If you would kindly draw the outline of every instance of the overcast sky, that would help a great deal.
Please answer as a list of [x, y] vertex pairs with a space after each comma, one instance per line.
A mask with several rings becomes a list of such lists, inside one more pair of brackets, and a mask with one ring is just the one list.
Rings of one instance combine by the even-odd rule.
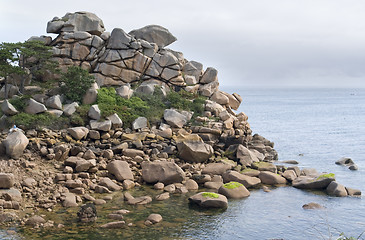
[[242, 88], [249, 86], [272, 87], [312, 86], [321, 87], [365, 87], [365, 1], [361, 0], [221, 0], [186, 0], [182, 1], [160, 0], [137, 0], [133, 1], [113, 0], [102, 1], [88, 0], [45, 1], [37, 0], [0, 0], [0, 42], [12, 42], [23, 41], [34, 35], [46, 35], [46, 23], [55, 16], [62, 17], [68, 12], [83, 11], [93, 12], [102, 19], [108, 32], [117, 27], [123, 29], [127, 32], [150, 24], [156, 24], [166, 27], [177, 37], [178, 41], [170, 45], [171, 49], [183, 52], [186, 59], [200, 61], [205, 67], [213, 67], [218, 70], [221, 87], [238, 86]]

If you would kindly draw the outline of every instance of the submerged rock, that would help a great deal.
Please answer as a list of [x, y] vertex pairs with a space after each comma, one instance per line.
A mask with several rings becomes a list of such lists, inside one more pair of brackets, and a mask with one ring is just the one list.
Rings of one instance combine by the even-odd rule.
[[97, 218], [97, 213], [95, 205], [91, 203], [86, 204], [82, 205], [80, 209], [77, 213], [77, 214], [79, 221], [84, 223], [95, 222]]
[[301, 189], [314, 189], [322, 190], [326, 188], [332, 181], [335, 181], [335, 177], [334, 174], [321, 174], [323, 175], [311, 176], [301, 176], [297, 178], [292, 182], [292, 186]]

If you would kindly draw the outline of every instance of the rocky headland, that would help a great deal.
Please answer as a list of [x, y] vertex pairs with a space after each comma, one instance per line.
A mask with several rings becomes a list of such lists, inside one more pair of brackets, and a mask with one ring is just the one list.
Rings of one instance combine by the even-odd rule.
[[[169, 198], [171, 194], [191, 194], [189, 201], [201, 207], [227, 208], [229, 199], [250, 197], [250, 189], [264, 188], [266, 192], [270, 186], [290, 185], [302, 189], [322, 190], [333, 196], [359, 196], [361, 192], [336, 183], [334, 174], [318, 172], [314, 169], [300, 169], [296, 166], [286, 166], [274, 163], [279, 158], [272, 142], [257, 134], [253, 135], [245, 113], [235, 113], [242, 101], [242, 97], [235, 93], [231, 94], [219, 90], [218, 71], [212, 67], [204, 69], [203, 64], [185, 59], [182, 53], [165, 48], [177, 39], [166, 29], [160, 26], [150, 25], [127, 33], [118, 27], [110, 32], [105, 31], [103, 22], [94, 14], [85, 12], [68, 13], [62, 18], [56, 17], [47, 23], [47, 32], [57, 34], [55, 38], [44, 36], [31, 38], [52, 47], [53, 60], [57, 62], [61, 71], [66, 72], [70, 66], [80, 67], [94, 76], [95, 81], [78, 102], [69, 101], [62, 90], [59, 74], [45, 73], [37, 81], [29, 74], [23, 91], [28, 97], [22, 111], [11, 103], [11, 99], [20, 99], [19, 90], [19, 78], [15, 75], [5, 84], [3, 79], [0, 94], [2, 115], [0, 121], [3, 131], [0, 135], [0, 206], [2, 210], [0, 221], [12, 225], [17, 224], [35, 227], [62, 227], [66, 222], [54, 222], [37, 215], [41, 208], [50, 212], [57, 208], [79, 208], [76, 218], [83, 222], [94, 222], [97, 218], [95, 205], [102, 205], [113, 197], [112, 193], [119, 192], [127, 204], [134, 205], [152, 204]], [[198, 97], [203, 97], [202, 112], [198, 115], [190, 109], [172, 107], [164, 110], [160, 119], [151, 120], [141, 115], [125, 123], [116, 110], [106, 117], [98, 99], [103, 89], [116, 89], [111, 93], [123, 99], [131, 100], [135, 96], [155, 96], [157, 90], [162, 100], [171, 92], [186, 92], [192, 102]], [[13, 117], [22, 113], [36, 116], [47, 113], [54, 117], [52, 124], [35, 128], [22, 124], [8, 130]], [[111, 222], [99, 226], [103, 228], [119, 228], [134, 224], [123, 221], [123, 215], [128, 213], [122, 209], [110, 215]], [[133, 196], [129, 190], [144, 185], [153, 186], [158, 195]], [[152, 214], [146, 218], [145, 225], [152, 225], [162, 221], [163, 215]], [[82, 121], [75, 121], [75, 116], [80, 117], [80, 109], [87, 109]], [[57, 124], [66, 118], [74, 120], [66, 123]], [[6, 94], [10, 99], [3, 100]]]

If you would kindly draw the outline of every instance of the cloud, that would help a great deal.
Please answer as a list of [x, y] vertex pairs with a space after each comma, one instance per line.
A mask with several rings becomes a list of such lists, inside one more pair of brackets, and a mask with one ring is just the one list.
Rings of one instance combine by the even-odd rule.
[[159, 24], [169, 29], [179, 40], [169, 48], [183, 52], [187, 59], [201, 61], [205, 67], [211, 66], [218, 69], [221, 85], [290, 86], [358, 86], [365, 87], [364, 53], [365, 31], [365, 2], [354, 0], [275, 0], [267, 0], [251, 1], [247, 0], [215, 1], [201, 0], [197, 1], [187, 0], [177, 3], [165, 0], [124, 2], [114, 0], [102, 2], [93, 0], [85, 1], [65, 0], [52, 5], [46, 4], [40, 0], [27, 1], [23, 0], [6, 1], [0, 0], [2, 7], [0, 11], [0, 24], [1, 41], [23, 41], [33, 35], [45, 34], [46, 23], [55, 16], [62, 17], [65, 13], [83, 10], [96, 13], [103, 20], [108, 32], [117, 26], [127, 31], [151, 24]]

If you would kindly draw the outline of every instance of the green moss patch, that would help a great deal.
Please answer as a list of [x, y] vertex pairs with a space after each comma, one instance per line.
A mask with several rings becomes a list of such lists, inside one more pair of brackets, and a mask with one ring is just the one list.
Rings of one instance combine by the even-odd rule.
[[335, 178], [335, 174], [333, 173], [329, 173], [327, 174], [323, 174], [318, 177], [317, 176], [317, 180], [319, 180], [325, 178]]
[[215, 198], [219, 198], [219, 195], [216, 193], [209, 192], [205, 192], [201, 195], [204, 197]]
[[236, 182], [231, 182], [224, 184], [223, 187], [228, 189], [232, 189], [237, 188], [241, 186], [243, 186], [243, 184]]

